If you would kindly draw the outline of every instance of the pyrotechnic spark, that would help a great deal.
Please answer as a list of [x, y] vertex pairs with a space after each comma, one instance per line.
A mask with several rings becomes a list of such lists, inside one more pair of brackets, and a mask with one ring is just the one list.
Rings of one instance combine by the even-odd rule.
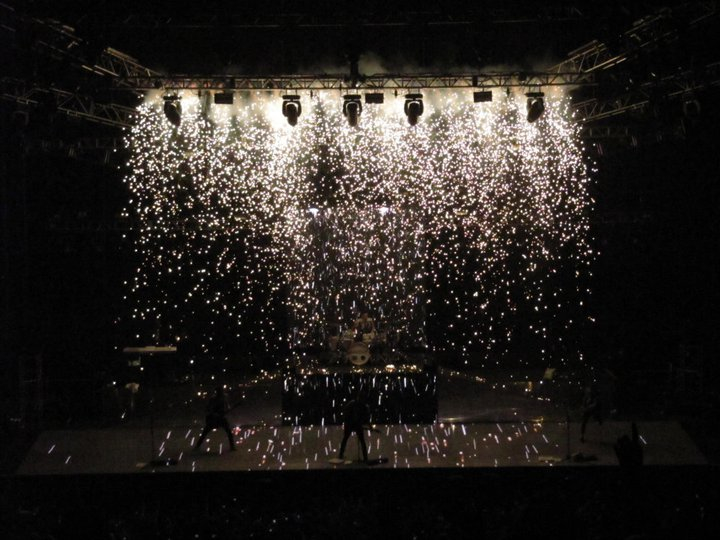
[[[583, 304], [593, 254], [589, 238], [590, 181], [576, 127], [569, 115], [567, 98], [547, 96], [544, 116], [532, 125], [524, 121], [524, 98], [511, 96], [478, 106], [462, 94], [448, 91], [428, 91], [425, 115], [416, 127], [407, 126], [401, 97], [381, 107], [366, 107], [357, 129], [346, 124], [336, 95], [303, 96], [303, 115], [293, 129], [285, 123], [277, 96], [253, 96], [231, 108], [204, 110], [197, 98], [183, 97], [183, 122], [177, 129], [164, 120], [161, 101], [149, 101], [138, 108], [138, 120], [126, 139], [131, 153], [126, 181], [131, 195], [125, 214], [139, 224], [134, 247], [141, 261], [128, 286], [129, 318], [137, 323], [132, 335], [152, 332], [157, 323], [180, 340], [200, 336], [200, 352], [217, 355], [228, 336], [272, 351], [324, 337], [329, 330], [347, 325], [359, 309], [367, 309], [393, 337], [417, 344], [426, 343], [426, 325], [452, 320], [436, 332], [436, 348], [454, 349], [464, 354], [479, 350], [481, 361], [521, 355], [524, 362], [553, 358], [559, 361], [582, 357], [573, 337], [586, 319]], [[279, 305], [290, 314], [291, 332], [285, 332], [277, 324]], [[202, 330], [193, 330], [195, 320], [202, 321]]]

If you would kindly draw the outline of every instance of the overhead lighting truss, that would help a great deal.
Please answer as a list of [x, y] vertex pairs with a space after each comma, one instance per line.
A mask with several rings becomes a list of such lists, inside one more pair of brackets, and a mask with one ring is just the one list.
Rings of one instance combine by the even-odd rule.
[[580, 135], [583, 139], [587, 141], [612, 139], [619, 140], [626, 140], [633, 136], [633, 132], [629, 126], [625, 125], [586, 125], [581, 128]]
[[69, 60], [80, 68], [98, 75], [109, 76], [120, 86], [127, 85], [125, 81], [134, 77], [149, 77], [160, 76], [159, 72], [142, 65], [139, 61], [128, 55], [110, 47], [106, 47], [101, 50], [94, 62], [89, 62], [83, 56], [82, 51], [88, 44], [84, 39], [76, 35], [74, 28], [54, 20], [31, 17], [19, 13], [6, 4], [0, 4], [0, 8], [4, 9], [9, 22], [1, 25], [0, 29], [9, 32], [16, 32], [20, 26], [31, 26], [39, 30], [34, 45], [39, 51], [59, 60]]
[[58, 113], [110, 126], [121, 127], [131, 127], [136, 112], [133, 108], [112, 104], [99, 103], [86, 96], [52, 87], [46, 88], [30, 85], [20, 80], [8, 78], [0, 78], [0, 98], [24, 105], [36, 106], [50, 102]]
[[607, 100], [589, 99], [575, 103], [574, 108], [576, 116], [581, 123], [587, 123], [619, 115], [628, 112], [642, 110], [650, 104], [655, 99], [670, 99], [682, 96], [687, 96], [709, 87], [720, 85], [720, 62], [716, 62], [706, 66], [700, 75], [695, 71], [689, 71], [661, 79], [657, 81], [647, 82], [632, 91]]
[[550, 68], [549, 71], [558, 73], [565, 72], [588, 73], [611, 68], [631, 58], [639, 52], [644, 50], [648, 51], [658, 45], [665, 43], [672, 43], [678, 39], [678, 28], [677, 19], [681, 19], [687, 28], [691, 28], [706, 20], [718, 15], [717, 2], [691, 2], [674, 9], [664, 8], [654, 14], [645, 17], [635, 22], [631, 28], [620, 35], [621, 50], [613, 50], [604, 43], [594, 40], [571, 52], [566, 60]]
[[[513, 72], [508, 73], [462, 74], [385, 74], [364, 76], [362, 80], [352, 86], [346, 74], [328, 75], [304, 75], [255, 77], [219, 75], [207, 77], [186, 75], [170, 76], [139, 76], [122, 78], [122, 84], [140, 90], [150, 90], [160, 88], [168, 90], [241, 90], [262, 91], [339, 90], [348, 89], [359, 90], [400, 89], [405, 90], [437, 88], [498, 88], [538, 86], [595, 85], [594, 75], [587, 73], [525, 73]], [[229, 86], [228, 77], [233, 81]]]
[[89, 161], [112, 166], [119, 166], [127, 157], [127, 151], [122, 139], [119, 137], [96, 137], [92, 138], [83, 138], [72, 140], [55, 139], [47, 140], [38, 140], [33, 143], [34, 147], [44, 152], [64, 154], [68, 157]]

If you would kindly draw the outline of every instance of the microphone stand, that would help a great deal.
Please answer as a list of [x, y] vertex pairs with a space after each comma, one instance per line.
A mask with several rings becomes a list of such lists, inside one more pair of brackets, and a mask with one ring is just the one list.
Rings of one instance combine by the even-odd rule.
[[566, 428], [566, 460], [569, 461], [571, 460], [571, 445], [570, 422], [570, 413], [569, 404], [566, 399], [566, 422], [565, 420]]
[[178, 460], [175, 458], [169, 458], [155, 457], [155, 393], [154, 382], [157, 374], [154, 368], [150, 379], [150, 386], [149, 390], [150, 396], [150, 422], [151, 442], [150, 461], [148, 462], [148, 466], [153, 467], [161, 467], [174, 466], [178, 465]]

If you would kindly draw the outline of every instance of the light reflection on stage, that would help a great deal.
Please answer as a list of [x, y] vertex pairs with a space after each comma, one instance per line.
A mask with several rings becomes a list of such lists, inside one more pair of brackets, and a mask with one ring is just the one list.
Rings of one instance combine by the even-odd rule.
[[[206, 391], [212, 389], [216, 379], [196, 388], [192, 396], [177, 390], [177, 402], [163, 401], [161, 392], [154, 431], [155, 445], [153, 449], [147, 415], [140, 415], [109, 427], [48, 430], [41, 433], [19, 469], [18, 474], [128, 473], [150, 471], [178, 472], [302, 470], [363, 468], [368, 466], [359, 462], [354, 435], [350, 440], [345, 456], [349, 463], [334, 464], [343, 434], [342, 427], [333, 425], [281, 426], [279, 403], [281, 376], [268, 372], [250, 381], [230, 381], [227, 386], [230, 399], [244, 395], [239, 407], [228, 414], [238, 451], [228, 451], [226, 434], [221, 430], [213, 431], [199, 450], [192, 450], [203, 427]], [[630, 432], [629, 422], [614, 420], [589, 426], [585, 443], [580, 443], [580, 418], [575, 410], [567, 431], [564, 409], [547, 396], [528, 389], [529, 382], [518, 376], [499, 378], [486, 375], [460, 374], [439, 370], [439, 422], [425, 425], [414, 424], [374, 425], [378, 432], [366, 432], [370, 462], [388, 459], [374, 468], [536, 467], [567, 465], [617, 465], [614, 446], [619, 437]], [[640, 439], [645, 448], [645, 464], [701, 464], [707, 462], [677, 422], [639, 421]], [[147, 465], [151, 460], [177, 460], [176, 466], [152, 467]]]

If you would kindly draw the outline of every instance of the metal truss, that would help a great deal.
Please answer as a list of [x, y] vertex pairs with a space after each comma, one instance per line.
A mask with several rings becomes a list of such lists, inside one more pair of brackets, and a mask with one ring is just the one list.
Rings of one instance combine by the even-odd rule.
[[[568, 59], [552, 67], [550, 71], [590, 72], [610, 68], [628, 59], [632, 51], [627, 50], [614, 54], [607, 45], [597, 40], [593, 40], [570, 53]], [[636, 23], [633, 28], [623, 33], [624, 43], [633, 46], [633, 51], [646, 47], [665, 38], [669, 39], [675, 31], [661, 32], [659, 36], [655, 31], [661, 21], [669, 20], [670, 9], [664, 9], [657, 14], [643, 18]]]
[[691, 2], [673, 11], [668, 8], [662, 9], [658, 13], [642, 18], [635, 23], [632, 28], [623, 33], [620, 40], [623, 50], [619, 52], [614, 52], [604, 43], [594, 40], [571, 52], [566, 60], [552, 67], [549, 71], [556, 72], [580, 72], [587, 73], [600, 70], [608, 69], [625, 61], [642, 50], [648, 50], [657, 44], [673, 42], [678, 38], [677, 28], [671, 23], [677, 15], [682, 17], [688, 27], [692, 27], [701, 22], [718, 14], [717, 2]]
[[591, 99], [580, 102], [574, 105], [574, 109], [578, 118], [580, 123], [587, 123], [637, 110], [642, 110], [647, 106], [650, 101], [650, 96], [642, 92], [635, 92], [620, 96], [611, 100], [604, 101], [595, 99]]
[[[266, 90], [296, 91], [305, 90], [355, 90], [392, 89], [405, 90], [427, 88], [496, 88], [594, 84], [594, 77], [590, 74], [557, 70], [548, 73], [422, 74], [388, 74], [361, 76], [351, 79], [345, 74], [252, 77], [227, 75], [208, 76], [178, 75], [165, 76], [143, 65], [136, 59], [115, 49], [108, 47], [98, 51], [97, 58], [89, 61], [87, 52], [92, 46], [76, 34], [73, 28], [56, 21], [23, 16], [4, 4], [0, 5], [11, 14], [11, 24], [1, 25], [5, 31], [17, 32], [17, 27], [29, 25], [41, 30], [33, 45], [50, 57], [69, 61], [85, 71], [109, 78], [114, 85], [142, 91], [155, 89], [176, 90], [182, 89], [201, 90], [219, 90], [226, 89], [259, 91]], [[319, 25], [328, 20], [307, 15], [298, 15], [298, 24]], [[448, 15], [435, 14], [445, 24], [463, 24], [467, 23]], [[376, 24], [396, 24], [392, 19], [383, 19]], [[267, 23], [254, 19], [247, 23], [262, 26]], [[580, 13], [575, 10], [567, 14], [572, 17], [581, 17]]]
[[107, 47], [100, 56], [98, 62], [89, 67], [92, 71], [99, 74], [111, 76], [117, 84], [122, 85], [126, 81], [133, 77], [149, 77], [158, 76], [159, 72], [150, 69], [140, 64], [136, 59], [113, 48]]
[[50, 56], [61, 60], [68, 59], [78, 67], [95, 74], [112, 77], [121, 86], [127, 78], [159, 76], [158, 72], [144, 66], [136, 59], [115, 49], [109, 47], [101, 49], [94, 62], [89, 62], [84, 51], [91, 47], [84, 39], [76, 35], [74, 29], [57, 21], [24, 16], [5, 4], [0, 4], [0, 8], [7, 10], [4, 14], [9, 15], [10, 23], [0, 25], [1, 29], [10, 32], [18, 32], [18, 27], [29, 26], [40, 30], [34, 44], [40, 51]]
[[125, 150], [122, 137], [86, 137], [70, 141], [54, 139], [52, 140], [43, 140], [39, 141], [39, 146], [45, 150], [56, 150], [71, 149], [78, 153], [85, 153], [101, 151], [102, 152], [121, 152]]
[[585, 140], [597, 140], [601, 139], [605, 140], [609, 139], [622, 140], [628, 139], [634, 136], [634, 134], [629, 126], [617, 125], [608, 125], [596, 126], [589, 125], [581, 127], [580, 136]]
[[56, 88], [43, 88], [27, 84], [23, 81], [10, 78], [0, 78], [0, 98], [21, 104], [34, 106], [41, 105], [49, 105], [53, 109], [70, 117], [74, 117], [110, 126], [121, 127], [129, 127], [133, 124], [134, 109], [114, 104], [106, 104], [98, 103], [88, 97]]
[[654, 101], [682, 96], [691, 96], [696, 92], [712, 86], [720, 86], [720, 61], [706, 66], [701, 74], [691, 71], [686, 72], [643, 84], [634, 90], [609, 100], [590, 99], [576, 103], [574, 109], [577, 117], [581, 123], [587, 123], [615, 116], [635, 110], [642, 110]]
[[492, 88], [595, 85], [594, 75], [590, 73], [513, 73], [447, 74], [443, 75], [431, 74], [387, 74], [360, 76], [354, 81], [345, 74], [252, 77], [227, 75], [204, 77], [188, 75], [126, 78], [123, 83], [138, 90], [148, 90], [162, 88], [166, 90], [219, 90], [280, 91], [367, 90], [418, 90], [428, 88]]
[[33, 145], [38, 149], [44, 152], [64, 154], [71, 158], [81, 160], [96, 162], [104, 165], [115, 166], [119, 165], [126, 156], [126, 150], [123, 144], [123, 140], [118, 137], [96, 137], [94, 138], [83, 138], [70, 141], [60, 139], [46, 140], [39, 140]]

